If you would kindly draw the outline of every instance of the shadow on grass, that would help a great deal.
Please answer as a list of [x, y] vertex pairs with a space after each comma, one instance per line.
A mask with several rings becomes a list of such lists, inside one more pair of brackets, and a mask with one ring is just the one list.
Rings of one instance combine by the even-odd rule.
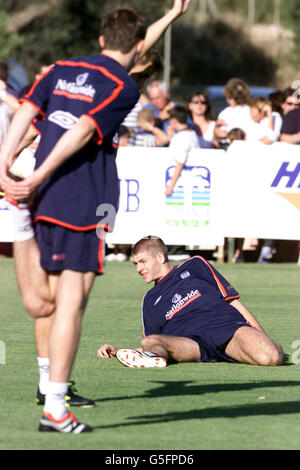
[[92, 429], [108, 429], [117, 428], [121, 426], [131, 426], [155, 424], [185, 420], [187, 420], [221, 418], [236, 418], [254, 416], [264, 416], [290, 414], [300, 413], [300, 401], [292, 401], [290, 402], [282, 402], [268, 403], [250, 404], [235, 406], [212, 407], [203, 409], [195, 409], [187, 411], [174, 411], [163, 414], [152, 414], [130, 417], [128, 422], [124, 422], [105, 426], [97, 426]]
[[107, 397], [107, 398], [96, 399], [95, 401], [102, 403], [109, 401], [130, 400], [140, 398], [154, 398], [184, 396], [200, 395], [209, 393], [230, 392], [245, 391], [255, 389], [263, 389], [275, 387], [281, 387], [300, 386], [300, 381], [266, 381], [256, 382], [234, 383], [207, 384], [201, 385], [191, 385], [195, 381], [153, 381], [150, 383], [161, 384], [159, 387], [153, 388], [145, 391], [145, 393], [140, 395]]

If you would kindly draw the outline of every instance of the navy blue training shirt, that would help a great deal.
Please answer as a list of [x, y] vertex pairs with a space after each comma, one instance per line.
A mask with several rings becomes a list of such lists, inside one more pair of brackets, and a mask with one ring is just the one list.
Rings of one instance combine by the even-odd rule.
[[194, 256], [180, 265], [172, 267], [168, 274], [159, 280], [151, 290], [147, 292], [143, 300], [142, 312], [144, 332], [144, 336], [155, 334], [162, 334], [174, 336], [191, 336], [195, 335], [215, 337], [217, 345], [221, 340], [226, 319], [239, 319], [240, 315], [236, 309], [227, 302], [239, 298], [239, 294], [225, 278], [205, 259], [199, 256]]
[[112, 204], [117, 211], [119, 195], [117, 171], [115, 162], [116, 148], [111, 141], [121, 123], [139, 99], [139, 89], [133, 79], [129, 77], [125, 69], [119, 63], [103, 54], [93, 56], [74, 58], [70, 60], [60, 60], [34, 84], [22, 100], [28, 101], [38, 109], [40, 118], [43, 119], [43, 129], [39, 146], [36, 153], [36, 169], [42, 164], [62, 135], [75, 124], [80, 117], [86, 115], [95, 122], [96, 132], [93, 139], [58, 168], [48, 180], [43, 183], [39, 189], [38, 205], [35, 214], [35, 221], [43, 220], [75, 230], [90, 230], [96, 228], [99, 221], [96, 211], [100, 204]]

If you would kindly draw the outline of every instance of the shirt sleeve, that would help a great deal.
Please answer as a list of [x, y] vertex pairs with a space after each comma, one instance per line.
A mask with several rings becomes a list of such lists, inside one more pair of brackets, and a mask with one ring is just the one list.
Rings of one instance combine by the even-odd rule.
[[199, 256], [194, 258], [198, 264], [198, 269], [200, 270], [201, 276], [205, 278], [206, 281], [213, 285], [217, 287], [218, 290], [222, 296], [226, 301], [229, 301], [240, 298], [240, 295], [236, 289], [205, 259]]
[[51, 92], [51, 88], [54, 71], [54, 67], [52, 67], [44, 74], [33, 84], [29, 90], [20, 101], [21, 102], [28, 101], [38, 110], [39, 114], [39, 119], [44, 119], [46, 112], [49, 99]]
[[135, 105], [139, 97], [138, 89], [136, 85], [126, 84], [121, 80], [116, 77], [108, 79], [105, 84], [98, 88], [93, 104], [89, 110], [85, 114], [93, 120], [95, 124], [97, 133], [97, 143], [101, 144], [104, 138], [115, 133], [119, 126]]
[[191, 144], [191, 136], [188, 135], [191, 131], [187, 132], [184, 132], [176, 134], [174, 136], [171, 140], [169, 147], [172, 151], [172, 156], [176, 162], [183, 164], [185, 164], [188, 158], [189, 153], [192, 147]]

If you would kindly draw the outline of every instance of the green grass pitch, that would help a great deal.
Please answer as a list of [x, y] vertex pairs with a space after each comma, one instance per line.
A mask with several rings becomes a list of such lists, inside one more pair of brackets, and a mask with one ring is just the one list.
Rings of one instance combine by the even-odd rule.
[[97, 347], [106, 342], [123, 347], [138, 347], [142, 333], [141, 316], [141, 298], [148, 288], [137, 275], [131, 263], [107, 263], [105, 276], [96, 279], [84, 321], [80, 347], [72, 375], [80, 394], [96, 400], [96, 408], [73, 410], [78, 419], [93, 426], [94, 433], [79, 436], [50, 433], [38, 433], [37, 429], [42, 409], [34, 403], [38, 378], [32, 319], [27, 316], [21, 304], [16, 285], [12, 260], [3, 258], [0, 262], [0, 338], [2, 350], [2, 363], [0, 367], [0, 449], [13, 450], [17, 449], [106, 450], [243, 450], [300, 449], [300, 267], [292, 264], [260, 265], [255, 264], [215, 265], [219, 270], [241, 292], [241, 299], [259, 319], [268, 333], [282, 344], [290, 360], [282, 367], [261, 367], [221, 363], [211, 364], [176, 364], [163, 369], [130, 369], [123, 366], [115, 359], [101, 360], [96, 357]]

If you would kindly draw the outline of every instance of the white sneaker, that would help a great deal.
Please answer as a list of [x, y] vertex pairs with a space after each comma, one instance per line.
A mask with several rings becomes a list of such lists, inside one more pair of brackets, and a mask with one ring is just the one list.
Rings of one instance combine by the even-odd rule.
[[128, 367], [137, 368], [145, 367], [162, 368], [167, 366], [167, 362], [166, 359], [151, 352], [140, 352], [136, 350], [132, 349], [120, 349], [117, 353], [117, 359], [124, 365]]

